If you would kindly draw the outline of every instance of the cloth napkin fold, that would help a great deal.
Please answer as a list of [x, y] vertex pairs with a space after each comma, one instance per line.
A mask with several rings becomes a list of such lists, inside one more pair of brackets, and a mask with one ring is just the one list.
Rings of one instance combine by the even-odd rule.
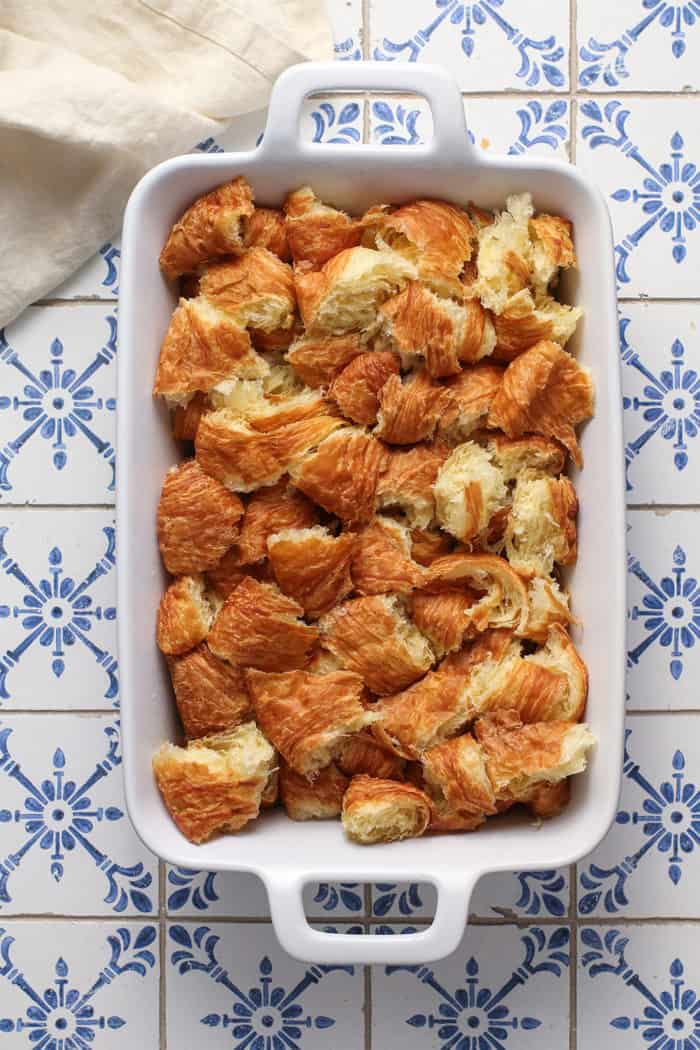
[[17, 316], [27, 304], [49, 293], [95, 252], [119, 227], [128, 194], [145, 171], [165, 158], [190, 150], [197, 141], [217, 133], [237, 116], [265, 106], [273, 80], [289, 65], [308, 58], [330, 58], [331, 42], [322, 0], [83, 0], [1, 0], [0, 21], [0, 328]]

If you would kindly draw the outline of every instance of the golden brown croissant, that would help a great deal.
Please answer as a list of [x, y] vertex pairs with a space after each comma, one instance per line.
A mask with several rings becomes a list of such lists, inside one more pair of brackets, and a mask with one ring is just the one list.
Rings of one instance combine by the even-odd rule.
[[387, 453], [381, 442], [360, 428], [347, 428], [320, 441], [316, 450], [290, 464], [289, 472], [293, 482], [304, 494], [345, 523], [356, 524], [366, 521], [371, 517], [374, 509], [378, 480], [386, 467]]
[[364, 730], [346, 738], [341, 745], [336, 758], [337, 765], [348, 778], [360, 774], [379, 778], [403, 780], [406, 764], [403, 759], [381, 747], [369, 730]]
[[378, 422], [374, 433], [390, 444], [407, 445], [432, 437], [441, 416], [449, 404], [448, 395], [444, 387], [432, 380], [424, 368], [401, 380], [397, 375], [390, 376], [379, 393], [380, 409], [378, 413]]
[[577, 466], [582, 466], [582, 458], [574, 427], [593, 415], [593, 387], [588, 370], [582, 367], [565, 351], [555, 343], [543, 341], [516, 357], [506, 369], [501, 387], [492, 404], [488, 421], [489, 425], [501, 429], [511, 438], [532, 432], [555, 438], [567, 448]]
[[487, 817], [496, 813], [494, 792], [487, 774], [484, 758], [480, 747], [471, 735], [463, 735], [431, 748], [421, 756], [426, 793], [431, 797], [433, 812], [430, 829], [437, 831], [473, 830], [483, 824]]
[[562, 304], [547, 295], [536, 304], [529, 289], [523, 289], [506, 301], [501, 314], [493, 316], [496, 341], [494, 357], [502, 361], [509, 361], [541, 340], [551, 340], [563, 346], [571, 337], [582, 314], [582, 309]]
[[267, 556], [267, 541], [274, 533], [287, 529], [307, 529], [317, 524], [319, 520], [318, 510], [306, 497], [290, 484], [287, 479], [283, 479], [276, 484], [253, 493], [248, 499], [238, 541], [239, 561], [240, 565], [248, 565], [262, 561]]
[[352, 556], [351, 573], [355, 588], [361, 595], [368, 595], [388, 593], [408, 594], [422, 582], [426, 571], [411, 558], [411, 537], [408, 529], [393, 519], [377, 515], [358, 535]]
[[445, 673], [440, 668], [429, 672], [408, 688], [391, 696], [384, 697], [375, 704], [374, 710], [379, 719], [372, 725], [372, 732], [381, 745], [401, 757], [408, 759], [419, 758], [424, 751], [435, 746], [461, 730], [473, 715], [468, 698], [468, 676]]
[[362, 226], [345, 213], [325, 204], [318, 199], [312, 189], [308, 186], [299, 189], [288, 195], [284, 205], [288, 241], [295, 264], [305, 268], [316, 269], [343, 250], [359, 244], [362, 234]]
[[250, 722], [231, 730], [190, 742], [186, 749], [165, 742], [153, 756], [153, 768], [164, 803], [179, 830], [192, 842], [202, 843], [217, 833], [236, 831], [258, 816], [262, 795], [275, 762], [275, 751], [254, 724]]
[[572, 238], [572, 223], [562, 217], [541, 213], [530, 219], [530, 232], [533, 243], [533, 282], [538, 293], [544, 292], [558, 275], [560, 270], [575, 267], [577, 263]]
[[244, 242], [246, 248], [261, 247], [266, 249], [274, 254], [284, 261], [289, 261], [291, 255], [288, 243], [285, 217], [282, 211], [276, 209], [256, 207], [247, 222], [245, 232]]
[[245, 576], [253, 574], [250, 567], [241, 565], [238, 548], [235, 546], [226, 552], [217, 564], [206, 573], [207, 584], [218, 598], [225, 599]]
[[196, 392], [186, 404], [176, 406], [172, 415], [172, 434], [176, 441], [194, 441], [198, 425], [203, 414], [211, 407], [207, 395], [201, 392]]
[[319, 526], [308, 528], [283, 528], [271, 535], [267, 542], [270, 563], [276, 580], [282, 592], [296, 600], [303, 607], [305, 615], [310, 619], [316, 619], [329, 610], [345, 597], [354, 588], [349, 569], [356, 542], [354, 534], [343, 533], [335, 538], [327, 529]]
[[157, 517], [158, 542], [166, 569], [173, 575], [182, 575], [200, 572], [214, 567], [237, 538], [244, 507], [239, 498], [229, 491], [219, 482], [205, 474], [195, 460], [188, 460], [170, 470], [165, 477], [158, 506]]
[[510, 438], [501, 433], [488, 431], [486, 444], [494, 462], [501, 471], [505, 482], [509, 483], [515, 481], [525, 470], [554, 475], [560, 474], [565, 467], [566, 454], [561, 445], [556, 442], [537, 435], [530, 435], [518, 438]]
[[578, 505], [575, 489], [568, 477], [533, 477], [524, 475], [517, 481], [505, 534], [505, 551], [511, 565], [522, 577], [550, 576], [555, 564], [568, 565], [577, 561], [577, 535], [576, 520]]
[[552, 578], [535, 577], [528, 581], [528, 603], [529, 609], [524, 637], [542, 644], [546, 641], [550, 626], [554, 624], [568, 625], [577, 621], [570, 611], [568, 594], [562, 591], [557, 581]]
[[461, 647], [466, 637], [472, 634], [470, 612], [471, 608], [479, 601], [480, 594], [466, 586], [442, 590], [438, 593], [428, 593], [417, 591], [413, 594], [411, 602], [411, 618], [420, 631], [428, 638], [436, 655], [440, 657]]
[[511, 628], [518, 633], [522, 633], [526, 627], [528, 611], [527, 591], [523, 582], [506, 560], [496, 555], [484, 554], [462, 554], [456, 553], [435, 561], [429, 568], [424, 585], [425, 590], [436, 592], [462, 585], [480, 594], [479, 600], [465, 612], [470, 627], [475, 631], [482, 631], [487, 628]]
[[[377, 487], [377, 509], [398, 509], [403, 513], [409, 525], [415, 528], [426, 529], [431, 523], [435, 514], [435, 503], [433, 493], [433, 486], [440, 468], [450, 451], [441, 444], [421, 444], [409, 449], [389, 449], [386, 469], [379, 479]], [[434, 533], [439, 536], [444, 540], [444, 534]]]
[[213, 609], [206, 595], [204, 577], [197, 575], [189, 575], [176, 578], [167, 589], [160, 602], [157, 619], [157, 645], [165, 655], [178, 655], [192, 649], [205, 639], [213, 620]]
[[588, 689], [588, 674], [587, 669], [568, 633], [560, 624], [553, 624], [549, 630], [545, 645], [534, 653], [525, 657], [523, 663], [538, 667], [563, 676], [567, 684], [563, 701], [555, 711], [540, 711], [537, 717], [526, 718], [521, 715], [524, 721], [542, 721], [554, 718], [567, 721], [578, 721], [583, 717]]
[[364, 346], [358, 333], [350, 333], [340, 336], [323, 335], [315, 336], [303, 335], [295, 340], [285, 358], [294, 368], [302, 380], [312, 388], [327, 387], [346, 366], [364, 351]]
[[300, 669], [274, 674], [248, 669], [246, 678], [258, 724], [289, 765], [300, 774], [310, 776], [328, 765], [344, 738], [371, 723], [375, 716], [362, 706], [363, 681], [358, 675], [347, 671], [337, 671], [317, 675]]
[[381, 595], [355, 599], [342, 603], [324, 616], [319, 623], [323, 645], [338, 657], [347, 669], [361, 675], [370, 691], [379, 694], [390, 694], [404, 688], [428, 670], [433, 661], [433, 654], [427, 641], [404, 614], [396, 596]]
[[200, 279], [199, 292], [213, 306], [223, 311], [242, 327], [267, 332], [290, 328], [294, 319], [296, 303], [293, 274], [290, 266], [264, 247], [253, 247], [234, 260], [214, 263], [205, 270]]
[[414, 560], [425, 567], [429, 566], [438, 559], [452, 552], [453, 544], [451, 537], [438, 529], [430, 529], [412, 528], [411, 532], [412, 546], [412, 556]]
[[303, 666], [317, 638], [316, 629], [300, 621], [304, 610], [299, 604], [281, 593], [272, 584], [260, 582], [251, 577], [245, 577], [226, 598], [210, 630], [208, 644], [213, 653], [237, 666], [259, 668], [265, 670], [287, 670]]
[[411, 784], [359, 775], [353, 778], [343, 798], [342, 813], [343, 827], [349, 838], [363, 844], [394, 841], [422, 835], [428, 827], [431, 813], [429, 800], [425, 793]]
[[195, 269], [204, 261], [225, 254], [236, 254], [243, 251], [246, 221], [254, 214], [253, 198], [251, 188], [243, 177], [240, 176], [197, 199], [187, 210], [173, 227], [160, 254], [160, 268], [169, 280]]
[[567, 777], [553, 784], [544, 783], [528, 792], [526, 804], [531, 813], [538, 819], [549, 819], [560, 814], [568, 804], [570, 797], [570, 781]]
[[168, 663], [176, 701], [186, 737], [191, 739], [219, 732], [248, 720], [252, 717], [250, 702], [242, 672], [214, 656], [206, 644], [202, 644], [184, 655], [169, 658]]
[[334, 763], [329, 764], [310, 780], [294, 770], [283, 760], [280, 767], [280, 796], [287, 814], [292, 820], [329, 819], [340, 816], [343, 796], [350, 782]]
[[448, 392], [445, 404], [446, 406], [439, 420], [438, 427], [438, 436], [456, 445], [463, 442], [478, 428], [485, 424], [493, 400], [501, 385], [504, 369], [500, 366], [483, 362], [470, 368], [465, 368], [457, 375], [448, 380], [444, 385]]
[[485, 537], [492, 517], [509, 504], [509, 495], [501, 470], [494, 464], [492, 452], [471, 440], [455, 447], [440, 469], [433, 489], [435, 498], [437, 519], [441, 526], [462, 542], [479, 541]]
[[379, 393], [390, 375], [398, 375], [400, 370], [400, 361], [397, 355], [391, 352], [377, 352], [364, 353], [354, 358], [331, 383], [328, 393], [345, 417], [357, 423], [369, 426], [376, 423], [379, 406]]

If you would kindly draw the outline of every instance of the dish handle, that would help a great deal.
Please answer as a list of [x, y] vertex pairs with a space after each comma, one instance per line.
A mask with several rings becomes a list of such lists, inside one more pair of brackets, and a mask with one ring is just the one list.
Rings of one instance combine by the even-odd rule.
[[260, 150], [271, 155], [287, 157], [291, 154], [307, 154], [312, 151], [338, 149], [338, 145], [309, 143], [300, 141], [299, 126], [303, 101], [310, 94], [343, 90], [356, 92], [373, 91], [386, 92], [398, 91], [424, 96], [432, 109], [433, 134], [429, 142], [413, 146], [410, 150], [432, 155], [439, 153], [444, 161], [454, 154], [454, 159], [463, 162], [465, 153], [475, 150], [468, 135], [462, 98], [456, 81], [439, 66], [396, 62], [358, 61], [311, 63], [292, 65], [279, 76], [273, 87], [269, 103], [268, 116]]
[[[481, 872], [461, 872], [430, 876], [437, 892], [437, 905], [433, 924], [419, 932], [393, 936], [368, 932], [359, 934], [325, 932], [309, 925], [303, 906], [303, 890], [309, 874], [283, 872], [265, 873], [263, 877], [268, 892], [272, 922], [281, 945], [292, 956], [303, 961], [325, 964], [419, 964], [441, 959], [456, 949], [464, 933], [472, 890]], [[370, 882], [396, 878], [380, 873], [365, 877]]]

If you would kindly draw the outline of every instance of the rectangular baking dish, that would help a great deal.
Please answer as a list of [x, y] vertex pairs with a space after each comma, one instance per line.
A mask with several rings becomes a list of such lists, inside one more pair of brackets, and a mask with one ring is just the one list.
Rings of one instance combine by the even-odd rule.
[[[117, 509], [119, 552], [118, 596], [124, 766], [127, 807], [136, 830], [149, 849], [174, 864], [196, 869], [246, 871], [259, 875], [267, 887], [273, 924], [283, 948], [300, 959], [326, 963], [414, 963], [434, 960], [454, 951], [463, 933], [472, 888], [483, 873], [504, 869], [544, 869], [569, 864], [594, 848], [611, 824], [618, 797], [623, 745], [625, 593], [624, 485], [613, 247], [608, 212], [600, 193], [577, 169], [558, 160], [533, 156], [486, 156], [468, 142], [461, 96], [455, 83], [439, 68], [395, 63], [330, 63], [296, 66], [280, 76], [271, 96], [267, 125], [261, 146], [249, 152], [182, 156], [158, 165], [141, 180], [129, 200], [124, 223], [120, 318]], [[159, 273], [158, 254], [172, 224], [196, 196], [241, 173], [251, 183], [258, 203], [278, 207], [289, 190], [310, 183], [322, 199], [356, 214], [376, 202], [400, 202], [423, 196], [501, 208], [509, 194], [530, 190], [537, 208], [573, 219], [579, 267], [564, 286], [564, 298], [582, 306], [585, 314], [571, 348], [593, 374], [597, 412], [581, 436], [586, 468], [575, 478], [581, 505], [578, 562], [570, 576], [574, 611], [584, 625], [574, 635], [590, 671], [590, 693], [586, 717], [598, 741], [586, 773], [574, 779], [572, 801], [565, 813], [536, 830], [529, 819], [507, 816], [473, 834], [447, 835], [369, 847], [348, 842], [338, 821], [294, 823], [277, 810], [240, 833], [196, 847], [181, 836], [162, 804], [151, 771], [151, 755], [164, 739], [177, 738], [179, 730], [166, 667], [154, 643], [155, 614], [165, 583], [155, 533], [155, 512], [164, 473], [179, 459], [165, 407], [151, 399], [151, 387], [160, 344], [174, 305], [174, 292]], [[405, 91], [425, 96], [433, 110], [434, 136], [429, 143], [417, 146], [325, 145], [299, 141], [301, 103], [310, 93], [343, 90]], [[323, 933], [308, 926], [302, 906], [302, 886], [313, 880], [363, 882], [429, 881], [436, 886], [438, 901], [434, 924], [420, 933], [399, 937]]]

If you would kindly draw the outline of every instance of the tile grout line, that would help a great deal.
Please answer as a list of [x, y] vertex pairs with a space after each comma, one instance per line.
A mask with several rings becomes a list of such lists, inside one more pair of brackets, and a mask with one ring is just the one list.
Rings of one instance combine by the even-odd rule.
[[364, 1044], [365, 1050], [372, 1050], [372, 1008], [373, 1004], [372, 995], [372, 966], [366, 964], [363, 968], [364, 996], [363, 1008], [364, 1022]]
[[[514, 915], [499, 918], [482, 916], [470, 917], [467, 925], [477, 927], [512, 927], [516, 929], [528, 929], [534, 925], [552, 928], [560, 928], [564, 925], [580, 927], [585, 925], [606, 926], [686, 925], [700, 928], [700, 916], [677, 916], [673, 915], [635, 916], [620, 914], [615, 916], [593, 916], [585, 918], [566, 919], [541, 916]], [[60, 924], [94, 923], [116, 928], [118, 924], [131, 923], [149, 923], [157, 927], [161, 917], [157, 914], [145, 915], [141, 913], [108, 914], [28, 913], [3, 911], [3, 922], [44, 923], [48, 921]], [[212, 924], [231, 925], [271, 926], [271, 916], [220, 916], [212, 915], [206, 921]], [[384, 923], [390, 925], [427, 927], [432, 924], [432, 917], [410, 917], [390, 914], [382, 918]], [[348, 916], [340, 916], [334, 921], [341, 925], [360, 925], [367, 928], [376, 923], [371, 920]], [[183, 923], [202, 923], [202, 914], [186, 913], [175, 917]], [[307, 916], [308, 922], [318, 925], [329, 923], [331, 917], [327, 914], [323, 916]], [[162, 916], [164, 926], [175, 919], [168, 912]]]
[[578, 934], [577, 915], [577, 885], [576, 881], [577, 867], [575, 863], [569, 866], [569, 928], [570, 932], [569, 991], [569, 1050], [577, 1050], [577, 973], [578, 951], [577, 938]]
[[166, 970], [167, 962], [166, 955], [167, 913], [165, 903], [165, 863], [160, 858], [158, 862], [159, 902], [159, 952], [160, 966], [159, 989], [159, 1050], [166, 1050], [167, 1045], [166, 1006]]

